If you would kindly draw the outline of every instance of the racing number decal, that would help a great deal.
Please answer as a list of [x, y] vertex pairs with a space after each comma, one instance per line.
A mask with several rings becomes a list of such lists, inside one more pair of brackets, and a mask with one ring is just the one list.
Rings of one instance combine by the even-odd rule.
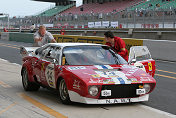
[[54, 64], [49, 64], [46, 68], [45, 73], [46, 79], [49, 86], [53, 88], [56, 88], [55, 81], [54, 67]]
[[152, 71], [152, 63], [150, 62], [148, 62], [149, 71]]

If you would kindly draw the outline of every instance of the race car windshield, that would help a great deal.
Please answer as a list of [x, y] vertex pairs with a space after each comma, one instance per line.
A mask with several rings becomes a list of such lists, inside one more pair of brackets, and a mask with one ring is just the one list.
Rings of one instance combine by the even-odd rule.
[[98, 65], [115, 64], [127, 64], [127, 63], [121, 56], [117, 54], [107, 46], [74, 46], [70, 47], [65, 47], [63, 51], [63, 55], [65, 56], [65, 60], [67, 65]]

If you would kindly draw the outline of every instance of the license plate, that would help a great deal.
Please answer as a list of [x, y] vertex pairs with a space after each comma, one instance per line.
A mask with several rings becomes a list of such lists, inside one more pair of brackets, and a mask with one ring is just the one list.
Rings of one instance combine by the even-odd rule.
[[145, 90], [146, 89], [136, 89], [136, 93], [137, 95], [141, 95], [146, 93]]
[[111, 96], [111, 90], [102, 90], [101, 92], [101, 96]]
[[102, 100], [98, 100], [99, 103], [109, 104], [122, 103], [129, 103], [130, 102], [130, 98], [126, 98], [122, 99], [108, 99]]

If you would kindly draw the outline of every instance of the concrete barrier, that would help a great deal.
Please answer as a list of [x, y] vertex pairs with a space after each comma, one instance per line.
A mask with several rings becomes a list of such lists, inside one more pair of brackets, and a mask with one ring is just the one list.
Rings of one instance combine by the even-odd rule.
[[12, 33], [10, 31], [9, 36], [9, 41], [23, 42], [28, 43], [33, 43], [34, 42], [33, 37], [33, 33], [19, 33], [21, 32], [14, 33], [16, 32]]
[[[57, 42], [74, 42], [89, 43], [94, 43], [101, 44], [105, 44], [105, 42], [104, 37], [92, 36], [87, 36], [71, 35], [63, 35], [55, 34], [53, 35]], [[141, 46], [143, 45], [143, 41], [142, 39], [126, 38], [121, 38], [125, 41], [127, 50], [129, 50], [131, 46]]]
[[9, 33], [7, 32], [2, 32], [1, 35], [1, 40], [9, 40]]
[[[125, 41], [126, 45], [126, 48], [129, 50], [131, 46], [140, 46], [144, 45], [148, 47], [150, 51], [152, 56], [154, 59], [158, 59], [172, 61], [176, 61], [176, 53], [175, 55], [176, 49], [176, 41], [160, 40], [141, 39], [127, 38], [121, 38]], [[53, 34], [53, 35], [57, 42], [77, 42], [90, 43], [94, 43], [105, 44], [105, 42], [104, 37], [92, 36], [88, 36], [70, 35], [65, 35]], [[21, 42], [29, 43], [33, 43], [33, 34], [31, 33], [2, 33], [1, 36], [1, 40], [5, 40]]]

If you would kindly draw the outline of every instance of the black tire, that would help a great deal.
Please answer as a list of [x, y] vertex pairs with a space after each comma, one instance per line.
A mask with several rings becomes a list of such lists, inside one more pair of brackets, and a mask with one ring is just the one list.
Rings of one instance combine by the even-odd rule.
[[29, 83], [28, 76], [28, 72], [26, 68], [23, 68], [22, 73], [22, 81], [23, 87], [25, 91], [37, 91], [40, 87], [40, 86], [34, 83], [30, 82]]
[[69, 96], [67, 87], [64, 79], [61, 79], [58, 86], [59, 97], [61, 102], [64, 104], [71, 104], [70, 97]]

